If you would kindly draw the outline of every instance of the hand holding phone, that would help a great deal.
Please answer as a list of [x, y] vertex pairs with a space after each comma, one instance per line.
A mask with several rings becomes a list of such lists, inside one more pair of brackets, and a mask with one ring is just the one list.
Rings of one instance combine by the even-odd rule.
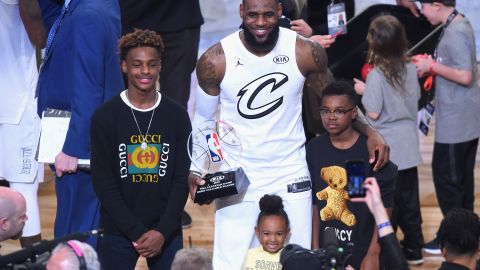
[[366, 197], [366, 189], [364, 188], [364, 184], [367, 174], [367, 170], [366, 172], [367, 167], [365, 161], [361, 160], [352, 160], [346, 162], [345, 167], [347, 174], [348, 183], [347, 186], [347, 191], [350, 198]]
[[339, 31], [331, 35], [332, 40], [334, 38], [335, 38], [340, 35], [344, 33], [343, 29], [340, 29]]

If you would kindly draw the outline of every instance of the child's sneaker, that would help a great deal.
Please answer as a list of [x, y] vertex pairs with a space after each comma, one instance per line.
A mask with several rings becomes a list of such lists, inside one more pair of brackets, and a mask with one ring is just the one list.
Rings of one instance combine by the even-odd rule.
[[433, 240], [425, 244], [424, 245], [423, 251], [427, 253], [436, 255], [440, 255], [441, 253], [440, 245], [438, 240], [436, 236]]
[[411, 249], [406, 247], [404, 247], [403, 250], [404, 255], [409, 265], [419, 265], [423, 263], [424, 261], [421, 250], [420, 249], [416, 250]]

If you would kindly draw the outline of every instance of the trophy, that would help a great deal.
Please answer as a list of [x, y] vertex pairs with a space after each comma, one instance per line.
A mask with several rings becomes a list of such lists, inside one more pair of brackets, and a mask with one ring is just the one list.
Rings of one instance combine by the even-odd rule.
[[195, 172], [199, 174], [205, 181], [204, 185], [198, 186], [195, 197], [194, 203], [204, 203], [222, 197], [237, 194], [238, 192], [236, 184], [235, 173], [239, 166], [238, 161], [242, 151], [240, 142], [232, 127], [225, 122], [210, 120], [204, 122], [199, 125], [194, 125], [188, 140], [189, 150], [189, 155]]

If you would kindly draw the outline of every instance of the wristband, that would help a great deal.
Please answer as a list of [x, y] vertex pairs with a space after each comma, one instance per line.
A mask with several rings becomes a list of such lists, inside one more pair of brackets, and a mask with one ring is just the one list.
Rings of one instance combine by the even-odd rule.
[[190, 171], [190, 174], [196, 175], [197, 176], [202, 177], [202, 174], [200, 172], [196, 171]]
[[433, 70], [434, 65], [438, 62], [434, 61], [430, 64], [429, 69], [430, 74], [434, 76], [438, 74]]
[[381, 229], [386, 227], [391, 226], [391, 222], [389, 221], [382, 223], [377, 225], [378, 230], [382, 230]]

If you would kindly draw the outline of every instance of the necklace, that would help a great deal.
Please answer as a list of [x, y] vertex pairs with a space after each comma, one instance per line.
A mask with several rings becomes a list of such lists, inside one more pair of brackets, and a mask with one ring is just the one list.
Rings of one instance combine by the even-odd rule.
[[[134, 119], [136, 125], [142, 139], [142, 141], [141, 146], [142, 150], [146, 150], [148, 146], [147, 141], [146, 143], [146, 138], [148, 135], [149, 131], [153, 118], [156, 108], [156, 107], [153, 109], [151, 117], [148, 125], [147, 130], [144, 137], [143, 135], [140, 128], [134, 112], [132, 108], [133, 104], [129, 99], [128, 94], [128, 89], [126, 92], [127, 101], [128, 100], [131, 106], [129, 106]], [[154, 107], [158, 99], [158, 91], [156, 91], [156, 95], [155, 102]]]

